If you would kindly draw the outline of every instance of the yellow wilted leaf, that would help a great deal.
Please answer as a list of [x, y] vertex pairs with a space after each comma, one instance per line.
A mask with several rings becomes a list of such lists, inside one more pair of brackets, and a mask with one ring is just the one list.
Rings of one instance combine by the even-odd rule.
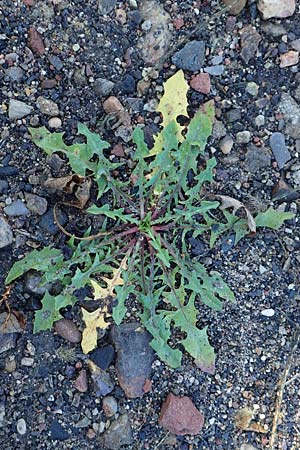
[[106, 297], [114, 295], [114, 288], [124, 284], [122, 277], [122, 270], [126, 269], [127, 265], [126, 264], [128, 258], [129, 252], [127, 252], [120, 265], [119, 268], [114, 269], [112, 278], [101, 277], [107, 286], [103, 288], [99, 283], [92, 279], [90, 281], [94, 290], [94, 299], [106, 298]]
[[[180, 70], [164, 83], [164, 94], [161, 99], [157, 109], [158, 112], [161, 112], [163, 118], [161, 126], [164, 128], [173, 121], [176, 121], [177, 137], [180, 142], [183, 142], [182, 132], [184, 128], [176, 120], [179, 115], [188, 116], [187, 109], [188, 104], [187, 97], [187, 93], [189, 89], [189, 86], [184, 77], [184, 71]], [[149, 154], [149, 156], [155, 155], [161, 151], [163, 143], [161, 133], [154, 137], [154, 145]]]
[[90, 313], [83, 308], [81, 308], [82, 313], [85, 324], [85, 329], [83, 329], [81, 346], [84, 354], [86, 354], [93, 350], [97, 345], [97, 328], [105, 329], [111, 324], [103, 320], [107, 317], [110, 316], [107, 310], [107, 306], [103, 306], [105, 307], [100, 308], [95, 311]]

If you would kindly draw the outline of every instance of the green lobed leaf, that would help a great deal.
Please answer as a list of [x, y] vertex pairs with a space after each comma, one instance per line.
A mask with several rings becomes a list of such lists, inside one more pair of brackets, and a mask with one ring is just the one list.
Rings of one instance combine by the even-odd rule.
[[37, 311], [36, 310], [33, 332], [36, 333], [40, 331], [45, 330], [51, 329], [54, 323], [59, 320], [63, 317], [60, 312], [60, 309], [64, 308], [70, 305], [74, 305], [76, 298], [69, 294], [63, 294], [56, 296], [51, 296], [48, 291], [44, 295], [42, 302], [42, 309]]
[[266, 227], [277, 230], [281, 227], [286, 220], [290, 220], [294, 218], [295, 214], [288, 212], [283, 212], [273, 209], [275, 208], [269, 207], [267, 211], [259, 213], [255, 218], [255, 222], [257, 227]]
[[41, 250], [34, 250], [26, 255], [23, 259], [18, 261], [14, 263], [7, 276], [5, 282], [8, 285], [13, 281], [21, 276], [28, 271], [32, 269], [42, 272], [46, 272], [51, 266], [59, 261], [62, 261], [63, 257], [61, 251], [62, 250], [55, 249], [51, 247], [46, 247]]

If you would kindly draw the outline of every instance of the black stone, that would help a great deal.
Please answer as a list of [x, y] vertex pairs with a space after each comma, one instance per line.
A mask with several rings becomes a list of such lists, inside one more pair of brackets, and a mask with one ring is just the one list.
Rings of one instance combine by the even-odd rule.
[[5, 177], [14, 176], [18, 174], [19, 172], [18, 168], [13, 166], [6, 166], [4, 167], [0, 167], [0, 177]]
[[111, 345], [106, 345], [106, 346], [99, 348], [95, 349], [94, 351], [90, 353], [90, 359], [99, 367], [103, 370], [106, 370], [111, 364], [115, 357], [115, 351], [113, 346]]
[[[43, 230], [50, 234], [54, 235], [58, 233], [59, 229], [54, 220], [54, 218], [53, 209], [50, 209], [42, 216], [40, 221], [39, 224]], [[65, 213], [61, 211], [57, 212], [58, 219], [61, 225], [64, 226], [67, 222], [67, 217]]]
[[60, 422], [54, 421], [53, 421], [50, 429], [50, 433], [51, 439], [56, 440], [62, 441], [68, 439], [69, 439], [70, 436], [69, 435], [59, 423]]

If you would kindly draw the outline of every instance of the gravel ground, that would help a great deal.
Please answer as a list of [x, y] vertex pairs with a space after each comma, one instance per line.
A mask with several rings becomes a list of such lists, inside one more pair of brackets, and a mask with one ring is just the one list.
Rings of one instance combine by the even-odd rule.
[[[300, 167], [298, 160], [300, 145], [300, 80], [297, 53], [300, 49], [299, 5], [293, 17], [263, 20], [254, 0], [237, 17], [219, 13], [221, 4], [198, 0], [154, 2], [147, 12], [143, 1], [130, 1], [1, 0], [0, 17], [0, 78], [2, 86], [0, 108], [0, 209], [14, 235], [5, 237], [13, 242], [0, 249], [0, 292], [4, 292], [4, 279], [13, 262], [32, 249], [53, 243], [57, 246], [63, 245], [65, 237], [51, 226], [51, 212], [56, 199], [41, 186], [47, 176], [68, 173], [60, 158], [48, 158], [31, 142], [27, 127], [42, 125], [65, 132], [68, 141], [75, 137], [78, 120], [101, 133], [112, 145], [112, 157], [131, 167], [129, 127], [111, 122], [103, 108], [103, 102], [110, 95], [116, 96], [128, 111], [132, 124], [144, 123], [149, 140], [157, 128], [158, 118], [155, 108], [162, 91], [162, 83], [183, 64], [186, 78], [193, 87], [189, 92], [191, 114], [206, 100], [215, 99], [217, 119], [209, 151], [216, 156], [218, 163], [214, 189], [245, 202], [258, 211], [272, 204], [280, 183], [286, 181], [281, 200], [274, 205], [297, 213], [299, 206]], [[300, 238], [297, 215], [278, 232], [264, 231], [233, 246], [225, 239], [202, 261], [221, 272], [237, 296], [236, 303], [226, 305], [220, 314], [202, 307], [198, 323], [209, 326], [210, 340], [217, 352], [216, 375], [203, 374], [186, 356], [181, 369], [172, 370], [155, 358], [152, 366], [152, 391], [137, 399], [127, 399], [118, 385], [114, 363], [108, 370], [116, 386], [112, 393], [118, 404], [118, 414], [127, 414], [132, 428], [132, 443], [121, 447], [128, 450], [157, 449], [261, 450], [268, 448], [276, 400], [277, 384], [282, 376], [299, 319], [299, 283]], [[100, 438], [112, 421], [104, 412], [101, 398], [96, 396], [90, 384], [87, 392], [80, 393], [73, 382], [86, 362], [79, 346], [69, 343], [53, 331], [32, 335], [33, 311], [40, 300], [30, 292], [27, 282], [16, 282], [9, 298], [9, 304], [26, 315], [26, 331], [8, 343], [0, 339], [0, 448], [4, 450], [105, 448]], [[170, 392], [188, 396], [205, 417], [204, 428], [195, 436], [173, 436], [159, 426], [158, 419], [162, 402]], [[297, 348], [284, 393], [275, 449], [300, 449], [299, 380]], [[266, 433], [240, 430], [233, 424], [236, 413], [246, 406], [255, 412], [254, 419]], [[177, 53], [189, 41], [205, 42], [205, 53], [198, 69], [194, 52], [183, 56]], [[155, 42], [149, 38], [157, 20], [162, 31]], [[31, 210], [28, 194], [34, 194], [45, 200], [35, 199], [35, 210]], [[74, 229], [79, 231], [82, 224], [80, 218], [74, 218]], [[210, 74], [195, 80], [194, 76], [200, 73]]]

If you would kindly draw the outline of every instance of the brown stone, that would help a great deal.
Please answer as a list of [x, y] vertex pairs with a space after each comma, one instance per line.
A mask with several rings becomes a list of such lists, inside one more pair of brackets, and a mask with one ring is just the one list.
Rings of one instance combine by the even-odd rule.
[[82, 369], [76, 379], [74, 383], [75, 388], [80, 392], [83, 393], [87, 392], [88, 388], [87, 373], [85, 369]]
[[198, 92], [200, 92], [204, 94], [209, 94], [211, 87], [210, 77], [208, 73], [200, 73], [192, 78], [190, 82], [190, 84], [191, 88]]
[[175, 29], [176, 30], [180, 30], [184, 25], [185, 24], [183, 19], [180, 17], [173, 19], [173, 25]]
[[103, 106], [104, 111], [108, 114], [111, 114], [116, 113], [123, 110], [124, 109], [123, 106], [117, 97], [111, 96], [104, 101]]
[[41, 88], [44, 89], [51, 89], [55, 87], [56, 87], [57, 83], [56, 79], [46, 79], [41, 82]]
[[111, 153], [113, 155], [119, 157], [124, 157], [125, 155], [124, 150], [122, 144], [119, 143], [117, 144], [112, 148]]
[[34, 6], [35, 3], [34, 0], [23, 0], [24, 5], [29, 6]]
[[65, 319], [64, 318], [54, 323], [54, 328], [58, 335], [59, 335], [65, 339], [72, 343], [79, 343], [81, 340], [81, 333], [78, 329], [76, 325], [71, 320]]
[[178, 435], [195, 435], [199, 433], [203, 426], [204, 422], [204, 417], [196, 408], [188, 396], [178, 397], [171, 393], [170, 393], [163, 404], [160, 413], [159, 422], [161, 426], [171, 433]]
[[297, 65], [299, 61], [299, 52], [297, 51], [291, 50], [286, 53], [280, 55], [280, 67], [283, 68], [291, 66]]
[[28, 35], [28, 46], [32, 51], [34, 53], [38, 56], [39, 56], [43, 55], [45, 51], [45, 47], [41, 36], [39, 32], [33, 27], [32, 26], [29, 30]]

